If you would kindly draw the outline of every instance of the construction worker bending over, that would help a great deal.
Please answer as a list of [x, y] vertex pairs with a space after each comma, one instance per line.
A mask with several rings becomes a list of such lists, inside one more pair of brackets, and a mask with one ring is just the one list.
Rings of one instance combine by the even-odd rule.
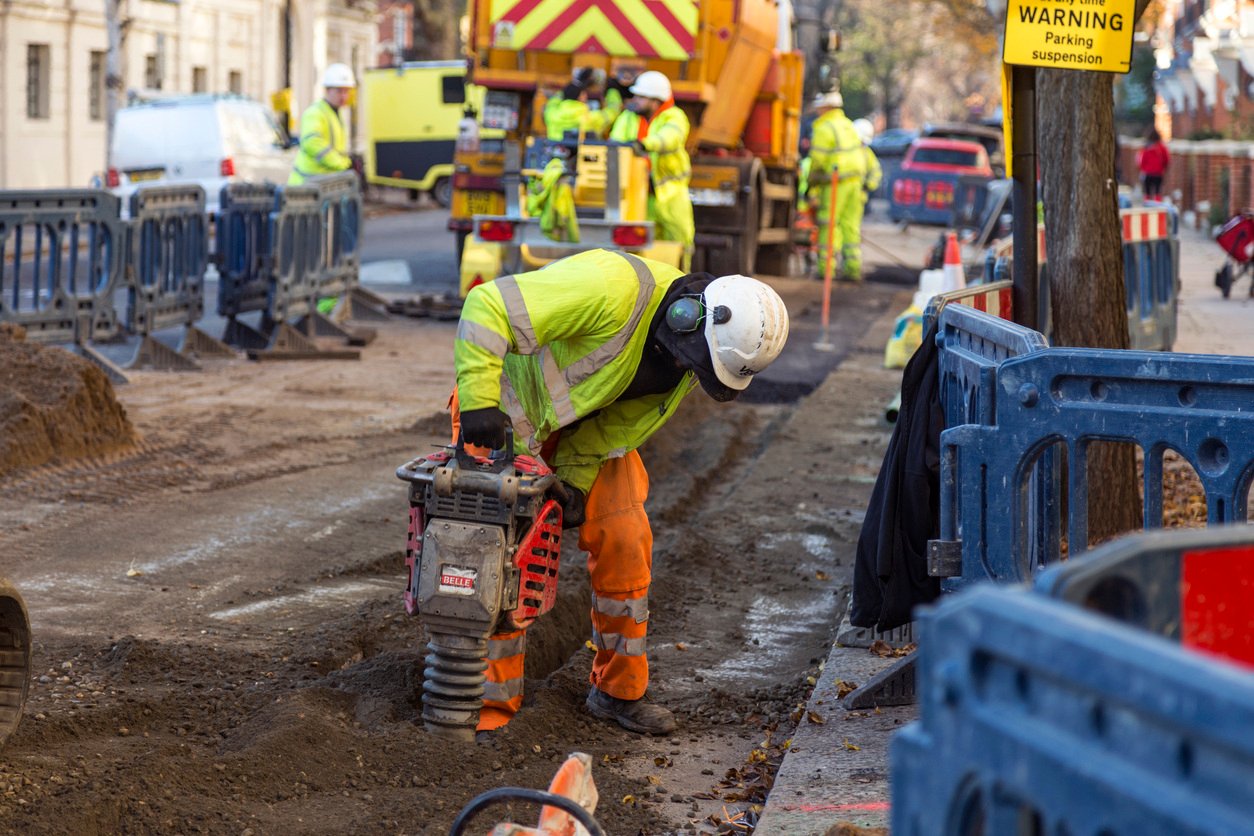
[[336, 63], [328, 67], [323, 78], [324, 96], [305, 110], [301, 119], [299, 149], [288, 181], [288, 185], [300, 185], [309, 177], [344, 171], [351, 168], [352, 162], [348, 154], [345, 132], [338, 111], [347, 104], [356, 85], [352, 70], [346, 64]]
[[[852, 123], [843, 112], [843, 97], [836, 90], [823, 96], [818, 105], [819, 117], [812, 123], [808, 198], [816, 207], [816, 222], [819, 234], [819, 273], [825, 269], [828, 247], [840, 252], [842, 259], [842, 277], [854, 281], [861, 280], [860, 228], [862, 213], [862, 194], [866, 163], [862, 143]], [[839, 174], [835, 197], [835, 224], [829, 224], [829, 215], [832, 210], [831, 187], [833, 170]]]
[[865, 206], [869, 199], [871, 194], [879, 188], [882, 180], [882, 168], [877, 157], [870, 146], [874, 136], [874, 127], [870, 121], [863, 117], [852, 122], [862, 144], [862, 151], [864, 159], [864, 174], [861, 200], [864, 210], [858, 217], [858, 225], [860, 230], [861, 221], [865, 211]]
[[689, 189], [691, 162], [685, 147], [690, 131], [689, 121], [683, 111], [675, 105], [670, 82], [664, 74], [656, 71], [647, 71], [640, 74], [630, 89], [636, 101], [635, 111], [646, 126], [643, 137], [639, 139], [639, 148], [649, 155], [653, 189], [649, 199], [648, 217], [655, 223], [656, 239], [682, 242], [685, 248], [683, 263], [686, 268], [690, 263], [695, 237], [695, 227]]
[[[667, 734], [677, 726], [670, 710], [645, 699], [649, 678], [646, 648], [653, 539], [644, 506], [650, 483], [637, 449], [673, 415], [683, 398], [698, 386], [717, 401], [731, 401], [780, 354], [788, 335], [788, 313], [776, 291], [750, 277], [684, 273], [673, 267], [621, 252], [598, 249], [571, 256], [538, 271], [509, 276], [476, 287], [467, 295], [455, 341], [456, 388], [451, 401], [453, 436], [481, 449], [503, 446], [507, 421], [512, 423], [517, 451], [541, 455], [571, 494], [563, 509], [564, 528], [579, 526], [579, 547], [586, 551], [593, 595], [591, 615], [595, 651], [586, 706], [594, 715], [640, 733]], [[525, 633], [517, 630], [490, 637], [486, 689], [478, 729], [491, 730], [506, 724], [522, 705]]]

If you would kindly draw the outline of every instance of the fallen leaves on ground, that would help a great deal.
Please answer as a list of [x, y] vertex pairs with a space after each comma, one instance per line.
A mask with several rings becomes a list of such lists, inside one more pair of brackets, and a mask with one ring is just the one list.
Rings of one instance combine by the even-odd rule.
[[918, 646], [913, 642], [899, 648], [894, 648], [887, 642], [883, 640], [874, 640], [869, 648], [869, 652], [884, 658], [900, 658], [908, 655], [916, 650]]
[[835, 684], [837, 691], [837, 698], [842, 699], [849, 694], [858, 688], [858, 683], [841, 680], [837, 680]]
[[846, 738], [843, 742], [843, 745], [846, 750], [853, 751], [860, 751], [861, 747], [857, 745], [852, 743]]
[[814, 711], [809, 711], [806, 716], [809, 722], [814, 724], [821, 725], [826, 722], [823, 716]]

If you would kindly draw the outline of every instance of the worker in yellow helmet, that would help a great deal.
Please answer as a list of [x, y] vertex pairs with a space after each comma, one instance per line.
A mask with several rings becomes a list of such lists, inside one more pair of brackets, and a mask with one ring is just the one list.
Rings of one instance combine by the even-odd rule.
[[347, 104], [356, 85], [353, 71], [346, 64], [334, 63], [329, 66], [323, 76], [324, 97], [306, 109], [302, 116], [300, 130], [299, 149], [287, 184], [300, 185], [309, 177], [348, 170], [353, 164], [348, 154], [345, 130], [338, 111]]
[[[677, 727], [672, 711], [645, 698], [650, 670], [646, 653], [653, 538], [644, 506], [650, 481], [637, 449], [672, 417], [683, 399], [699, 387], [717, 401], [731, 401], [780, 355], [789, 333], [788, 313], [779, 295], [765, 283], [742, 275], [687, 274], [671, 266], [618, 251], [595, 249], [564, 258], [541, 270], [504, 277], [472, 289], [466, 297], [454, 345], [456, 388], [451, 401], [453, 436], [485, 453], [505, 445], [507, 425], [512, 424], [515, 452], [540, 456], [566, 485], [562, 526], [579, 527], [578, 546], [588, 553], [594, 654], [586, 706], [593, 715], [640, 734], [668, 734]], [[487, 732], [505, 725], [522, 706], [526, 633], [509, 629], [488, 638], [485, 692], [477, 729]]]
[[649, 217], [655, 224], [656, 239], [682, 242], [685, 248], [683, 264], [685, 268], [690, 264], [695, 235], [695, 225], [689, 191], [691, 164], [686, 147], [690, 130], [689, 118], [675, 104], [669, 79], [661, 72], [647, 71], [640, 74], [629, 90], [635, 98], [635, 109], [646, 126], [638, 147], [649, 155], [653, 190], [649, 200]]
[[[818, 102], [819, 117], [813, 123], [811, 137], [808, 199], [815, 205], [819, 239], [819, 254], [818, 269], [821, 274], [825, 267], [829, 247], [840, 252], [842, 277], [856, 282], [861, 279], [861, 241], [860, 228], [863, 211], [863, 188], [867, 170], [867, 164], [862, 142], [852, 122], [843, 111], [843, 97], [837, 90], [824, 95]], [[833, 171], [838, 177], [835, 196], [835, 225], [829, 225], [829, 216], [832, 210], [831, 189]]]

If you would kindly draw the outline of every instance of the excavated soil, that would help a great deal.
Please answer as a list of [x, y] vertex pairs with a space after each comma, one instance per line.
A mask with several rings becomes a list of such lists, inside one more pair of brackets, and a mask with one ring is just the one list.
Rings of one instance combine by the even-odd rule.
[[112, 384], [102, 371], [88, 361], [61, 349], [26, 342], [21, 329], [7, 328], [0, 331], [0, 476], [22, 469], [44, 464], [107, 454], [130, 447], [136, 440], [135, 432], [125, 410], [116, 398]]

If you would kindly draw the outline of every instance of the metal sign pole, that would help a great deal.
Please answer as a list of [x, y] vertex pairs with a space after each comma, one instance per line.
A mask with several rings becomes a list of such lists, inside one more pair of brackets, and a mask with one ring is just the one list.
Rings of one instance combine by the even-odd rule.
[[1013, 261], [1013, 302], [1014, 318], [1017, 324], [1039, 331], [1040, 287], [1038, 272], [1037, 176], [1036, 85], [1036, 67], [1015, 65], [1011, 70], [1013, 113], [1012, 129]]
[[835, 350], [835, 345], [831, 342], [830, 331], [830, 313], [831, 293], [835, 270], [834, 231], [837, 224], [837, 189], [839, 181], [839, 171], [834, 168], [831, 175], [830, 192], [828, 198], [828, 214], [826, 234], [826, 255], [824, 269], [824, 283], [821, 316], [822, 335], [820, 340], [812, 345], [817, 350], [830, 352]]

